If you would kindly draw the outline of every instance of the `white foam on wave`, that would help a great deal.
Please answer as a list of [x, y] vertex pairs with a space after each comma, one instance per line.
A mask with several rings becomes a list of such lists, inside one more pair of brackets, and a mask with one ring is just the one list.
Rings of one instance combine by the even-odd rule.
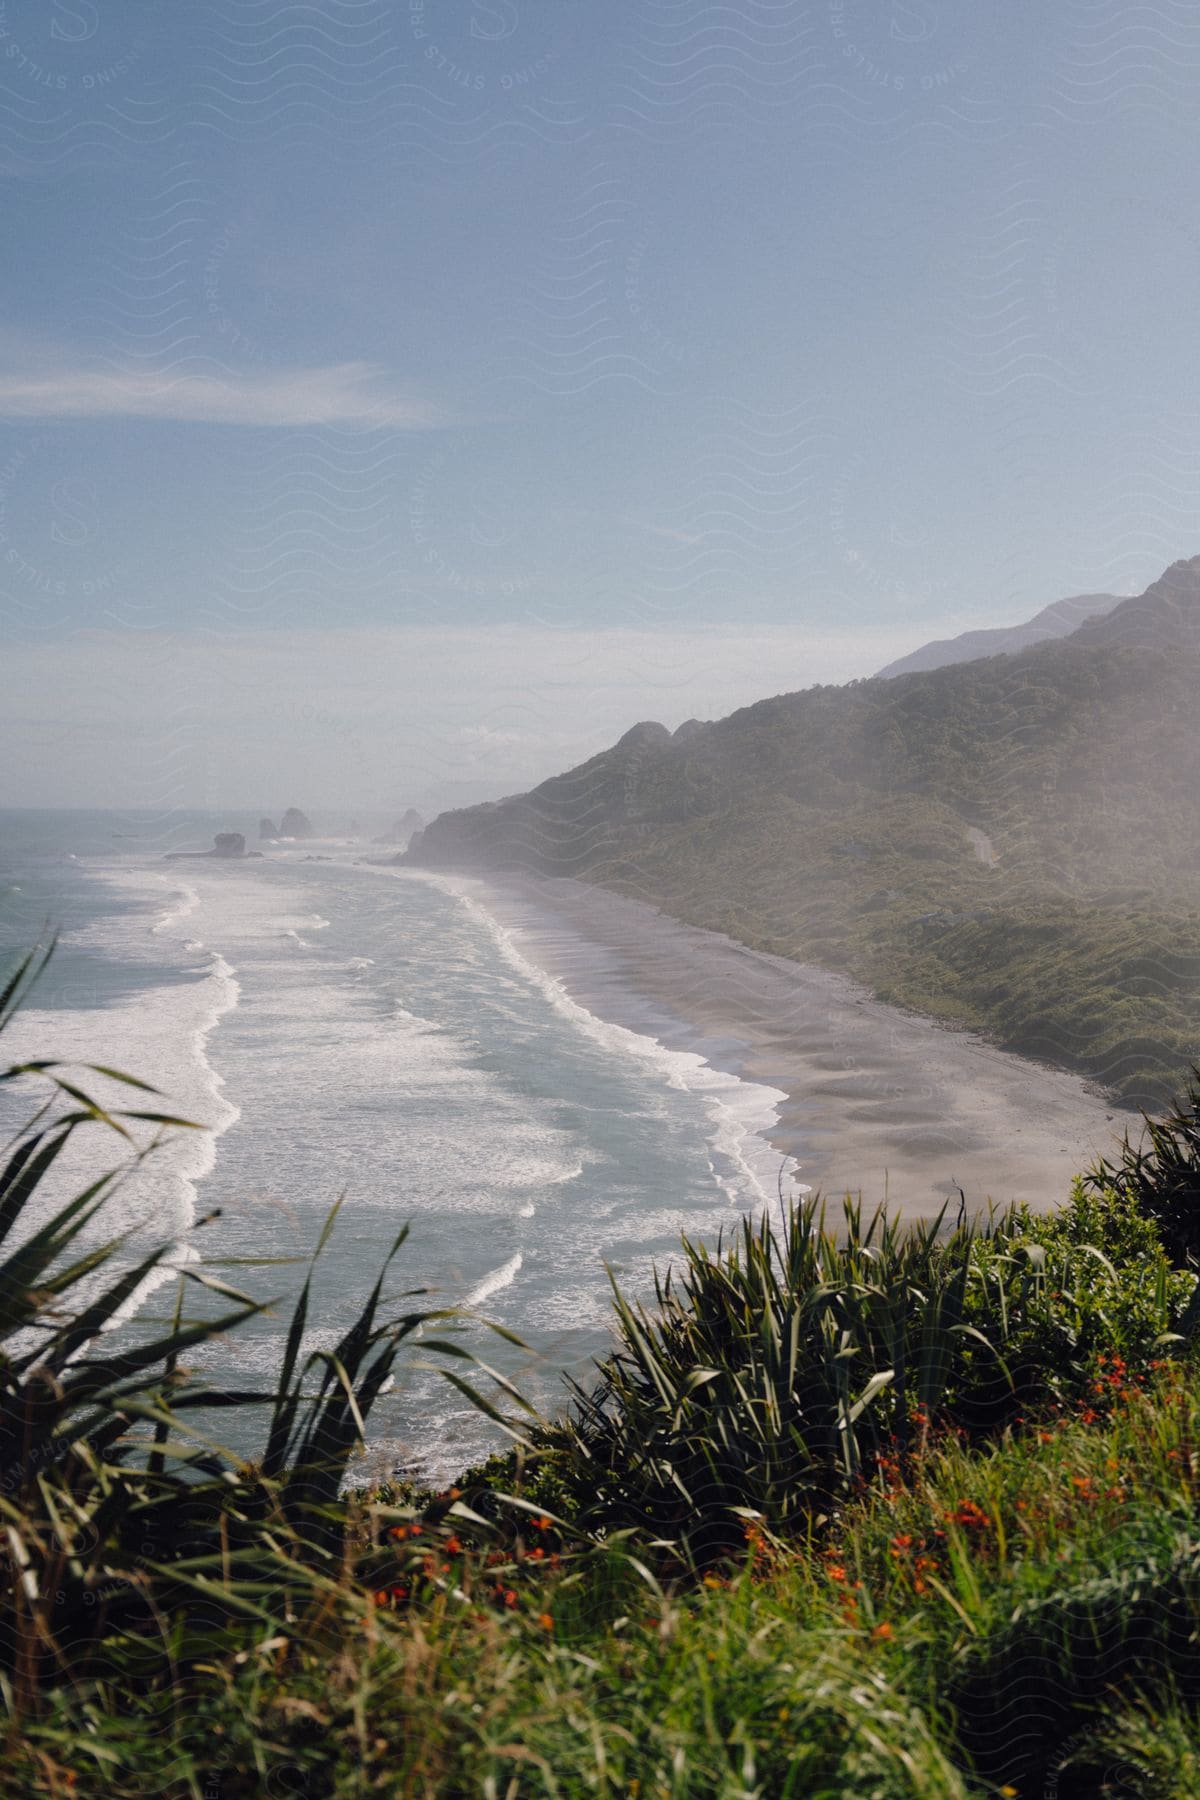
[[[255, 1040], [233, 1032], [224, 1049], [224, 1062], [236, 1091], [253, 1113], [258, 1137], [275, 1132], [279, 1114], [308, 1117], [311, 1129], [300, 1139], [280, 1136], [279, 1183], [304, 1182], [344, 1163], [356, 1206], [394, 1206], [398, 1192], [414, 1210], [441, 1210], [452, 1193], [456, 1212], [511, 1218], [518, 1204], [537, 1192], [572, 1181], [582, 1170], [579, 1138], [481, 1062], [473, 1037], [415, 1009], [402, 987], [403, 953], [380, 985], [365, 979], [376, 969], [375, 958], [306, 941], [314, 921], [322, 918], [302, 884], [261, 880], [261, 868], [199, 873], [204, 935], [224, 948], [247, 986]], [[365, 1121], [370, 1120], [372, 1160], [389, 1178], [353, 1174], [362, 1167]], [[324, 912], [331, 912], [329, 889], [321, 884]]]
[[[194, 887], [184, 884], [176, 888], [172, 897], [174, 903], [167, 908], [156, 920], [150, 929], [152, 935], [159, 935], [169, 932], [191, 914], [200, 905], [200, 895]], [[168, 882], [168, 877], [159, 877], [164, 884]]]
[[[334, 1166], [340, 1157], [353, 1169], [363, 1156], [365, 1121], [370, 1120], [372, 1165], [389, 1173], [385, 1182], [373, 1175], [351, 1181], [355, 1205], [394, 1206], [397, 1191], [414, 1210], [442, 1210], [450, 1193], [456, 1212], [509, 1216], [528, 1193], [561, 1186], [576, 1178], [583, 1168], [577, 1134], [562, 1129], [493, 1071], [480, 1065], [470, 1040], [396, 1002], [383, 1013], [375, 1006], [366, 1009], [342, 973], [345, 964], [314, 962], [299, 976], [255, 991], [259, 1027], [269, 1033], [272, 1092], [255, 1102], [259, 1117], [270, 1117], [281, 1105], [318, 1119], [322, 1154]], [[245, 1046], [229, 1052], [234, 1076], [249, 1094], [258, 1092], [261, 1062], [254, 1066]], [[353, 1095], [352, 1104], [330, 1104], [334, 1094]]]
[[[209, 1042], [223, 1017], [237, 1007], [241, 989], [234, 969], [222, 955], [176, 930], [203, 905], [200, 890], [156, 870], [94, 869], [94, 876], [144, 905], [136, 911], [101, 916], [73, 930], [69, 939], [123, 965], [174, 973], [176, 979], [137, 989], [115, 1005], [23, 1010], [9, 1025], [4, 1048], [13, 1061], [51, 1054], [106, 1109], [159, 1111], [202, 1128], [168, 1130], [146, 1121], [129, 1122], [135, 1158], [106, 1201], [93, 1234], [129, 1237], [127, 1255], [146, 1255], [152, 1245], [165, 1246], [164, 1260], [127, 1302], [114, 1324], [135, 1315], [151, 1291], [197, 1255], [187, 1238], [196, 1215], [197, 1186], [214, 1168], [219, 1138], [240, 1116], [209, 1056]], [[129, 1161], [129, 1145], [98, 1129], [77, 1132], [37, 1197], [43, 1215], [104, 1173]], [[92, 1060], [155, 1085], [153, 1096], [91, 1071]], [[164, 883], [172, 887], [171, 903], [146, 930], [144, 906], [156, 900]]]
[[477, 1307], [512, 1284], [523, 1265], [523, 1254], [518, 1251], [505, 1263], [485, 1276], [467, 1295], [464, 1302], [466, 1306]]
[[617, 1056], [638, 1058], [670, 1087], [696, 1094], [703, 1102], [711, 1124], [709, 1165], [715, 1181], [733, 1202], [767, 1203], [775, 1199], [780, 1155], [767, 1143], [766, 1135], [777, 1122], [778, 1108], [787, 1096], [782, 1090], [746, 1080], [712, 1066], [700, 1053], [669, 1048], [654, 1037], [599, 1018], [571, 996], [563, 983], [532, 961], [517, 944], [517, 932], [496, 919], [484, 904], [445, 877], [435, 879], [483, 925], [509, 964], [538, 989], [556, 1011], [600, 1047]]
[[[127, 1170], [110, 1194], [92, 1231], [95, 1238], [128, 1237], [127, 1256], [144, 1256], [152, 1245], [164, 1247], [164, 1260], [128, 1301], [114, 1323], [133, 1316], [153, 1289], [171, 1278], [179, 1264], [196, 1259], [187, 1237], [196, 1215], [196, 1187], [215, 1165], [218, 1138], [239, 1116], [239, 1109], [223, 1095], [221, 1079], [207, 1058], [207, 1041], [224, 1015], [238, 1004], [239, 988], [232, 968], [216, 953], [197, 980], [146, 989], [114, 1007], [49, 1010], [26, 1008], [8, 1025], [5, 1054], [15, 1062], [52, 1054], [65, 1066], [63, 1071], [108, 1110], [162, 1111], [208, 1129], [166, 1131], [145, 1120], [127, 1122], [136, 1155], [131, 1161], [129, 1145], [99, 1127], [78, 1131], [39, 1191], [36, 1209], [28, 1216], [31, 1227], [104, 1172], [122, 1167]], [[93, 1059], [143, 1080], [152, 1076], [159, 1094], [150, 1096], [88, 1068]]]

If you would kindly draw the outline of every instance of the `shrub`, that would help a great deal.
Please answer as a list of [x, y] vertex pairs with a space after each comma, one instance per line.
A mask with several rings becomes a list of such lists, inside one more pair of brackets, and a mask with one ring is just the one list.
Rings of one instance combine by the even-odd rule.
[[1099, 1160], [1085, 1179], [1090, 1189], [1114, 1189], [1128, 1196], [1142, 1216], [1153, 1223], [1169, 1256], [1176, 1265], [1200, 1265], [1200, 1068], [1194, 1068], [1183, 1098], [1161, 1119], [1145, 1118], [1143, 1134], [1135, 1145], [1127, 1132], [1118, 1161]]
[[600, 1362], [594, 1387], [573, 1386], [571, 1411], [540, 1437], [541, 1489], [571, 1496], [561, 1507], [594, 1532], [631, 1528], [671, 1547], [685, 1562], [706, 1565], [737, 1550], [752, 1519], [784, 1534], [821, 1527], [885, 1455], [905, 1464], [937, 1428], [983, 1437], [1054, 1401], [1089, 1403], [1102, 1356], [1141, 1366], [1191, 1325], [1192, 1276], [1170, 1270], [1151, 1226], [1122, 1195], [1077, 1190], [1063, 1213], [1047, 1220], [1017, 1207], [979, 1229], [965, 1224], [943, 1237], [941, 1220], [904, 1225], [846, 1202], [842, 1232], [831, 1231], [817, 1199], [784, 1210], [781, 1220], [744, 1221], [734, 1241], [710, 1250], [684, 1240], [682, 1267], [657, 1280], [653, 1308], [636, 1305], [615, 1293], [617, 1348]]
[[1090, 1189], [1076, 1180], [1069, 1203], [1058, 1213], [1038, 1215], [1019, 1207], [973, 1245], [966, 1317], [1000, 1354], [979, 1357], [965, 1344], [964, 1361], [974, 1366], [950, 1402], [954, 1421], [973, 1431], [986, 1430], [1053, 1401], [1063, 1404], [1088, 1402], [1101, 1362], [1117, 1359], [1133, 1374], [1193, 1330], [1191, 1306], [1197, 1284], [1191, 1273], [1171, 1269], [1154, 1227], [1120, 1191]]

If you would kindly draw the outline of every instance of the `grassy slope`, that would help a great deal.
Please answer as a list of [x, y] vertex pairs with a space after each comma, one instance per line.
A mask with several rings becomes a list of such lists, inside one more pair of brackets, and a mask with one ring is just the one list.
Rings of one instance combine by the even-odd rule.
[[[1133, 1101], [1156, 1104], [1197, 1056], [1200, 982], [1200, 764], [1193, 718], [1200, 681], [1200, 653], [1068, 640], [1027, 653], [901, 678], [782, 696], [743, 710], [680, 743], [637, 737], [514, 801], [446, 816], [429, 829], [416, 855], [433, 864], [472, 863], [572, 875], [612, 886], [760, 948], [846, 970], [900, 1004], [986, 1030], [1005, 1046], [1093, 1074]], [[966, 835], [972, 827], [990, 837], [998, 860], [985, 867]]]
[[[975, 1454], [944, 1441], [928, 1452], [912, 1482], [878, 1481], [848, 1508], [832, 1541], [777, 1552], [753, 1543], [742, 1570], [667, 1597], [618, 1557], [598, 1553], [547, 1577], [529, 1559], [536, 1532], [497, 1578], [482, 1560], [455, 1557], [455, 1582], [414, 1610], [331, 1608], [324, 1637], [248, 1631], [174, 1696], [136, 1704], [118, 1687], [93, 1694], [96, 1752], [124, 1760], [104, 1775], [111, 1795], [218, 1790], [226, 1797], [265, 1793], [718, 1796], [878, 1796], [882, 1800], [965, 1800], [1010, 1789], [1101, 1795], [1100, 1783], [1049, 1789], [1067, 1758], [1140, 1776], [1132, 1791], [1183, 1800], [1200, 1779], [1196, 1724], [1181, 1707], [1197, 1698], [1200, 1558], [1196, 1527], [1200, 1480], [1200, 1381], [1171, 1370], [1149, 1391], [1118, 1383], [1090, 1422], [1063, 1419]], [[100, 1778], [66, 1690], [49, 1718], [28, 1726], [10, 1764], [11, 1792], [54, 1792], [46, 1768], [74, 1768], [85, 1792]]]

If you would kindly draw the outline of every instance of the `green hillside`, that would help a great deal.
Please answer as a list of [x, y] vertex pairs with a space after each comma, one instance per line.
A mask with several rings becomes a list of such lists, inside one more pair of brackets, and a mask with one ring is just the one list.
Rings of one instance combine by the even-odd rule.
[[571, 876], [615, 888], [754, 946], [852, 973], [885, 999], [985, 1031], [1003, 1046], [1092, 1074], [1126, 1099], [1152, 1105], [1179, 1082], [1200, 1048], [1200, 558], [1175, 565], [1145, 593], [1065, 639], [1024, 652], [917, 674], [775, 696], [705, 727], [636, 726], [609, 751], [515, 799], [440, 816], [407, 854], [412, 863]]

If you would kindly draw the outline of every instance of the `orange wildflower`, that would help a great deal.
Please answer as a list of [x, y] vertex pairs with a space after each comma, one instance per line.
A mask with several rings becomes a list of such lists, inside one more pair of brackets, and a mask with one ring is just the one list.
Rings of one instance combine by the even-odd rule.
[[961, 1499], [955, 1513], [948, 1515], [951, 1521], [967, 1528], [984, 1529], [991, 1525], [990, 1517], [971, 1499]]

